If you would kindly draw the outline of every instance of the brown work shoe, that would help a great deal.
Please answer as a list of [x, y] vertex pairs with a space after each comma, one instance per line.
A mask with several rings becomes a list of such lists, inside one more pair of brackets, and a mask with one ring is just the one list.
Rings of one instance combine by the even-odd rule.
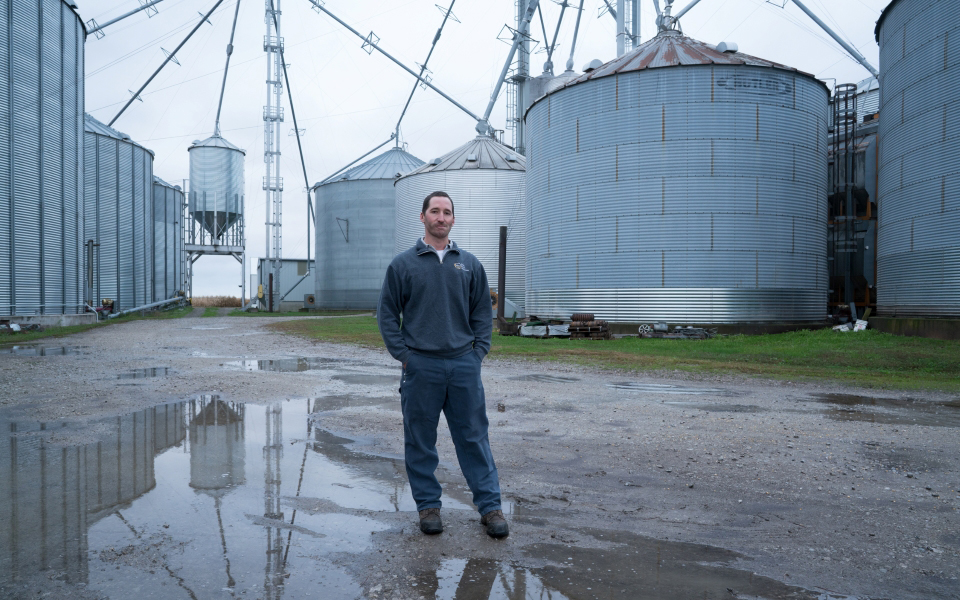
[[420, 521], [419, 526], [422, 532], [426, 534], [440, 534], [443, 530], [443, 526], [440, 514], [440, 508], [429, 508], [419, 511], [419, 515]]
[[494, 510], [482, 515], [481, 522], [486, 528], [487, 534], [495, 538], [501, 538], [509, 535], [509, 526], [503, 514], [502, 510]]

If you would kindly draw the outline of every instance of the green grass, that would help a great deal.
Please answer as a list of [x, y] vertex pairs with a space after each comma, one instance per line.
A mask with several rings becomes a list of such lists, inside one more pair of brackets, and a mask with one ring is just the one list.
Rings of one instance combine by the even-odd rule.
[[216, 317], [218, 314], [220, 309], [217, 307], [205, 307], [202, 317]]
[[89, 324], [66, 326], [48, 326], [42, 331], [35, 331], [13, 334], [0, 334], [0, 346], [26, 343], [41, 339], [61, 337], [115, 324], [148, 319], [152, 320], [177, 318], [185, 316], [192, 312], [193, 307], [187, 306], [185, 307], [149, 313], [145, 316], [133, 314]]
[[271, 313], [266, 311], [254, 312], [247, 312], [240, 309], [235, 309], [228, 314], [228, 316], [253, 317], [304, 317], [327, 316], [340, 316], [349, 315], [368, 314], [372, 312], [371, 310], [313, 310], [305, 312], [296, 311], [276, 312]]
[[[644, 339], [632, 337], [606, 341], [579, 341], [493, 336], [492, 356], [578, 364], [595, 367], [622, 369], [636, 372], [674, 370], [705, 374], [731, 374], [788, 380], [831, 382], [878, 388], [960, 390], [960, 342], [896, 336], [875, 331], [841, 333], [824, 329], [754, 336], [737, 335], [699, 341]], [[272, 325], [277, 330], [324, 341], [356, 344], [368, 347], [383, 347], [374, 317], [350, 318], [285, 322]]]

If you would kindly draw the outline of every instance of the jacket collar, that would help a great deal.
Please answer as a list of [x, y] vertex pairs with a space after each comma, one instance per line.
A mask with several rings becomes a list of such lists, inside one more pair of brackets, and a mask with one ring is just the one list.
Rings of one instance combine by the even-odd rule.
[[[415, 247], [418, 255], [422, 255], [431, 252], [436, 253], [437, 251], [431, 246], [425, 243], [421, 236], [417, 241]], [[455, 252], [459, 254], [459, 249], [455, 241], [451, 240], [450, 239], [448, 252]]]

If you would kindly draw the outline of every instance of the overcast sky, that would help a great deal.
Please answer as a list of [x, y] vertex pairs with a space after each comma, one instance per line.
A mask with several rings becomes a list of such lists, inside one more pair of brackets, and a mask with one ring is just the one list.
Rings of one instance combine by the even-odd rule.
[[[362, 41], [327, 16], [314, 11], [307, 0], [276, 0], [282, 11], [281, 27], [298, 122], [306, 131], [302, 141], [311, 186], [387, 139], [416, 80], [375, 51], [371, 56], [361, 49]], [[177, 55], [181, 66], [170, 63], [113, 126], [155, 152], [154, 174], [174, 184], [188, 177], [188, 145], [212, 135], [227, 43], [237, 0], [226, 0]], [[833, 84], [860, 81], [870, 75], [791, 2], [782, 0], [703, 0], [682, 19], [683, 33], [709, 43], [736, 42], [741, 52], [790, 65]], [[103, 40], [90, 35], [86, 45], [86, 111], [107, 123], [164, 59], [163, 49], [174, 49], [216, 0], [164, 0], [150, 19], [142, 12], [107, 29]], [[242, 0], [221, 123], [222, 136], [246, 150], [246, 215], [248, 265], [265, 253], [265, 216], [262, 108], [265, 103], [264, 0]], [[452, 11], [460, 22], [448, 21], [429, 66], [434, 84], [478, 115], [484, 110], [510, 46], [497, 39], [505, 23], [514, 24], [514, 0], [456, 0]], [[364, 34], [374, 31], [382, 47], [412, 68], [424, 60], [443, 15], [436, 5], [449, 6], [450, 0], [326, 0], [325, 7]], [[409, 152], [424, 160], [446, 153], [474, 137], [474, 120], [432, 91], [418, 88], [400, 130]], [[806, 0], [806, 4], [879, 68], [878, 50], [873, 33], [875, 22], [888, 0]], [[285, 184], [283, 200], [283, 257], [304, 258], [307, 252], [306, 197], [295, 137], [283, 136], [281, 171]], [[586, 0], [574, 62], [577, 72], [591, 59], [610, 60], [616, 56], [615, 21], [609, 14], [599, 15], [603, 0]], [[239, 295], [240, 267], [232, 258], [204, 257], [195, 264], [194, 295]], [[137, 0], [80, 0], [80, 15], [102, 23], [137, 6]], [[566, 10], [554, 59], [556, 73], [562, 71], [569, 55], [576, 10]], [[641, 32], [643, 42], [655, 34], [653, 0], [641, 0]], [[541, 0], [548, 33], [551, 37], [561, 10], [555, 0]], [[505, 96], [502, 92], [491, 119], [495, 128], [504, 129]], [[540, 74], [545, 54], [531, 55], [531, 74]], [[286, 119], [282, 130], [292, 135], [293, 125], [285, 95]], [[533, 38], [544, 42], [539, 20], [534, 19]]]

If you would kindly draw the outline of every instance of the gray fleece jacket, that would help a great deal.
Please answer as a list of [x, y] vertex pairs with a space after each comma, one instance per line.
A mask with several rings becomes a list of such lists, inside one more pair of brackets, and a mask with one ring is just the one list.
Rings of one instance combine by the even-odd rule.
[[387, 269], [378, 305], [377, 316], [379, 330], [390, 354], [404, 364], [412, 352], [440, 358], [456, 358], [474, 350], [482, 360], [490, 350], [492, 333], [492, 307], [487, 278], [483, 267], [476, 257], [452, 244], [442, 261], [436, 251], [420, 239], [414, 247], [397, 255]]

